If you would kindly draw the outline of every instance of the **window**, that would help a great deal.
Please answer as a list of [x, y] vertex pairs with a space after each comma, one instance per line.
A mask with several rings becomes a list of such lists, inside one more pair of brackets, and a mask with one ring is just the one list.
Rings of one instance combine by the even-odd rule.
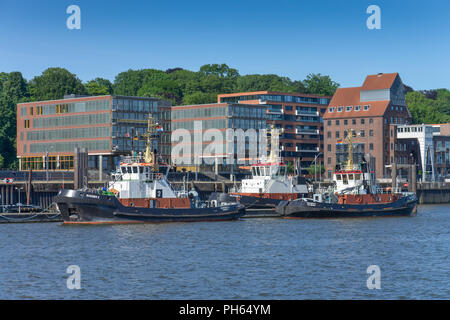
[[331, 138], [331, 131], [328, 131], [327, 134], [327, 138]]
[[331, 120], [328, 120], [327, 123], [327, 125], [331, 126]]
[[365, 131], [363, 130], [360, 131], [360, 136], [363, 137], [365, 136]]
[[332, 111], [333, 113], [335, 108], [334, 107], [330, 107], [328, 110], [328, 112], [332, 113]]
[[356, 111], [360, 111], [361, 110], [361, 106], [355, 106], [354, 109]]
[[373, 143], [370, 143], [369, 148], [370, 150], [374, 150], [374, 146]]
[[30, 120], [24, 120], [24, 128], [30, 128]]
[[292, 111], [293, 109], [293, 107], [291, 106], [285, 106], [285, 111]]
[[331, 144], [328, 144], [327, 147], [327, 151], [331, 152]]
[[348, 120], [344, 120], [344, 125], [348, 125]]
[[339, 138], [339, 131], [336, 131], [335, 133], [335, 137], [338, 138]]
[[331, 157], [328, 157], [327, 159], [327, 163], [330, 164], [331, 164]]
[[370, 107], [369, 105], [365, 105], [363, 108], [364, 111], [368, 111]]
[[352, 125], [356, 125], [356, 119], [352, 119]]
[[338, 121], [337, 119], [335, 123], [337, 124], [335, 125], [337, 125], [341, 124], [340, 123], [339, 119]]
[[337, 112], [342, 112], [343, 111], [343, 107], [338, 107], [337, 110]]
[[365, 124], [365, 119], [361, 119], [360, 122], [361, 120], [361, 124]]
[[369, 124], [373, 124], [373, 118], [370, 118], [369, 120]]
[[374, 131], [372, 130], [369, 131], [369, 136], [372, 137], [374, 136]]
[[353, 107], [351, 106], [347, 106], [346, 108], [346, 112], [352, 111]]

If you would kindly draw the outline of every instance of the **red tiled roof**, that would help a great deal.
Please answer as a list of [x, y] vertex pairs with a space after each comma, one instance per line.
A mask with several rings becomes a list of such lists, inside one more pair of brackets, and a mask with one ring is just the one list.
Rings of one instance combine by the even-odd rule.
[[386, 74], [380, 73], [381, 74], [367, 76], [361, 88], [361, 90], [376, 90], [387, 89], [391, 88], [395, 80], [398, 75], [398, 73], [390, 73]]
[[347, 106], [356, 105], [360, 104], [360, 92], [361, 88], [359, 87], [352, 87], [348, 88], [338, 88], [329, 104], [329, 106]]
[[[390, 102], [389, 100], [381, 101], [370, 101], [360, 102], [360, 95], [361, 87], [352, 87], [350, 88], [341, 88], [337, 89], [324, 115], [324, 119], [342, 118], [365, 117], [382, 116], [385, 112]], [[352, 111], [346, 111], [346, 106], [353, 106]], [[369, 110], [364, 111], [364, 105], [370, 105]], [[337, 112], [337, 107], [343, 107], [343, 112]], [[354, 106], [359, 106], [361, 107], [359, 111], [355, 111]], [[333, 112], [329, 112], [330, 106], [335, 108]]]
[[[365, 90], [378, 90], [391, 88], [399, 73], [381, 74], [367, 76], [362, 87], [338, 88], [335, 93], [327, 109], [327, 111], [324, 115], [324, 119], [343, 118], [362, 117], [383, 116], [390, 103], [390, 100], [378, 101], [360, 101], [360, 91]], [[346, 106], [353, 106], [352, 111], [346, 111]], [[364, 105], [370, 105], [369, 110], [364, 111]], [[354, 106], [361, 106], [360, 111], [355, 111]], [[337, 112], [337, 107], [343, 107], [343, 112]], [[330, 107], [335, 107], [334, 112], [329, 112]]]

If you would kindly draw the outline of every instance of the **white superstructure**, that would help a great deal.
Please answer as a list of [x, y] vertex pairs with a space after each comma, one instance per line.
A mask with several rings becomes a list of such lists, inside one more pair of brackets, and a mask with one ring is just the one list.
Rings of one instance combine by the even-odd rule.
[[[427, 180], [427, 176], [431, 174], [431, 180], [434, 180], [435, 175], [434, 158], [433, 131], [433, 125], [427, 125], [423, 124], [419, 125], [397, 125], [397, 139], [409, 139], [414, 138], [418, 141], [420, 149], [420, 153], [421, 161], [423, 168], [424, 176], [424, 180]], [[427, 166], [431, 166], [431, 171], [427, 171]]]

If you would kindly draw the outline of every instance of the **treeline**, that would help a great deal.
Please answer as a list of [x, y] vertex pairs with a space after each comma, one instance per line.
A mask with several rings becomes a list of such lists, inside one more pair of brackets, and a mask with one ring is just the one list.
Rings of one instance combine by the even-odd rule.
[[408, 92], [406, 96], [407, 104], [412, 115], [414, 124], [429, 124], [446, 123], [450, 122], [450, 91], [447, 89], [435, 89], [437, 90], [414, 91]]
[[[63, 68], [50, 68], [27, 82], [20, 72], [0, 73], [0, 167], [16, 168], [18, 164], [16, 157], [16, 104], [20, 102], [60, 99], [67, 94], [90, 95], [106, 95], [110, 94], [131, 96], [156, 97], [170, 100], [173, 105], [213, 103], [217, 101], [217, 94], [226, 93], [269, 90], [273, 91], [316, 94], [332, 96], [339, 85], [328, 76], [319, 74], [310, 74], [303, 80], [293, 80], [273, 74], [266, 74], [240, 75], [237, 69], [232, 68], [225, 64], [210, 64], [202, 66], [198, 71], [193, 71], [177, 68], [165, 70], [150, 69], [130, 70], [119, 73], [113, 82], [103, 78], [96, 78], [84, 83], [74, 74]], [[450, 122], [450, 92], [446, 89], [442, 89], [418, 92], [409, 89], [407, 96], [407, 101], [415, 123], [435, 123]]]

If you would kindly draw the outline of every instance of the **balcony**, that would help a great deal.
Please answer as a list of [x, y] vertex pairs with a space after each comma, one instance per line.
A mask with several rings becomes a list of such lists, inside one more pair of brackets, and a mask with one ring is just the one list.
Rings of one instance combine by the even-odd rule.
[[295, 133], [298, 134], [310, 134], [314, 135], [319, 134], [319, 130], [317, 129], [296, 129]]
[[315, 153], [319, 152], [319, 147], [317, 147], [313, 149], [303, 149], [300, 147], [296, 146], [295, 151], [300, 152], [306, 152]]
[[269, 109], [271, 108], [267, 109], [267, 113], [270, 114], [280, 114], [280, 115], [284, 113], [283, 110], [284, 109]]
[[318, 111], [312, 112], [314, 111], [308, 111], [296, 110], [295, 113], [295, 115], [306, 116], [319, 116], [319, 112]]

